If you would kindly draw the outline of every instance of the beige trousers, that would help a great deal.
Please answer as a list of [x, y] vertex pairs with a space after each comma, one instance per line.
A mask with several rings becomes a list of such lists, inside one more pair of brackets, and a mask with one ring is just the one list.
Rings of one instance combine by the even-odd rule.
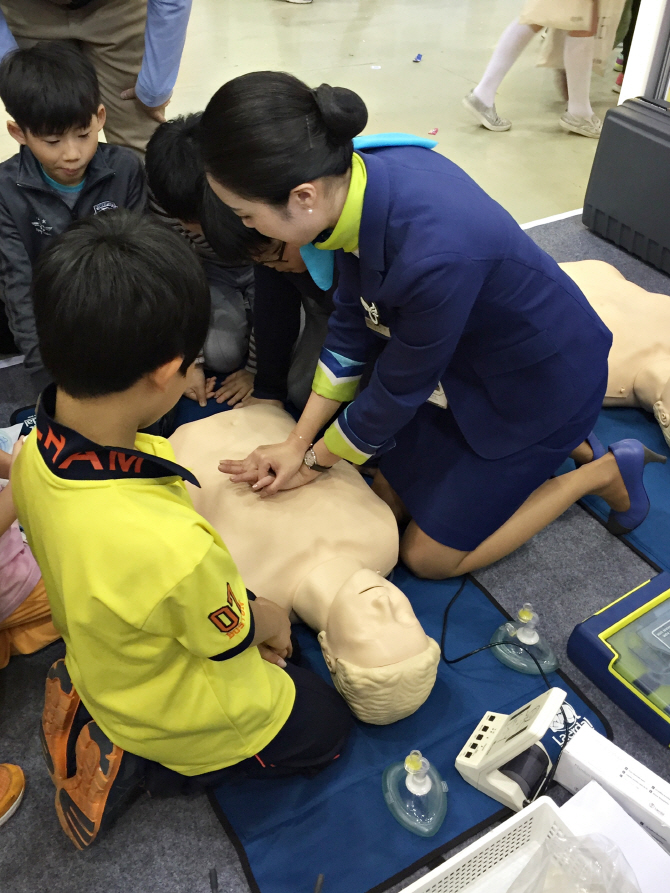
[[78, 11], [70, 11], [51, 0], [0, 0], [8, 25], [20, 47], [30, 47], [40, 40], [69, 40], [75, 42], [94, 64], [99, 80], [102, 100], [107, 112], [105, 135], [108, 142], [129, 147], [142, 154], [157, 125], [135, 100], [120, 100], [120, 92], [134, 86], [142, 63], [147, 0], [95, 0]]

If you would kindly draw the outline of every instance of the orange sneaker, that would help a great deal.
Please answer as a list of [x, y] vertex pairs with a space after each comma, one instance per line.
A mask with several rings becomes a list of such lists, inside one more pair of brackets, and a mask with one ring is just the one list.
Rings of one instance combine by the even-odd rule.
[[73, 685], [66, 667], [64, 659], [58, 659], [48, 671], [45, 689], [45, 699], [40, 732], [43, 755], [52, 780], [57, 787], [68, 777], [67, 766], [67, 756], [74, 719], [80, 703], [80, 698]]
[[140, 771], [141, 761], [112, 743], [94, 721], [85, 724], [79, 735], [76, 745], [77, 774], [59, 784], [55, 801], [57, 815], [63, 830], [78, 849], [84, 849], [94, 842], [100, 832], [106, 830], [140, 790], [142, 778]]
[[22, 799], [25, 788], [25, 778], [22, 769], [18, 766], [10, 764], [0, 764], [0, 826], [4, 824], [14, 813], [18, 808]]

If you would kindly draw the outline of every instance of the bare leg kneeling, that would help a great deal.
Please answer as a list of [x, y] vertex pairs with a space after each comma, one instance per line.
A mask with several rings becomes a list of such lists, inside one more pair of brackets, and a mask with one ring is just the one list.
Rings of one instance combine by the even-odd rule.
[[557, 518], [584, 495], [599, 495], [616, 511], [626, 511], [630, 506], [630, 500], [613, 453], [608, 454], [561, 476], [548, 480], [533, 492], [513, 515], [497, 530], [470, 552], [463, 552], [441, 544], [430, 537], [412, 520], [401, 540], [400, 555], [405, 564], [418, 576], [431, 579], [443, 579], [475, 571], [499, 560], [514, 551]]
[[403, 524], [408, 522], [412, 518], [403, 502], [396, 492], [378, 468], [373, 479], [372, 488], [373, 492], [387, 504], [392, 510], [398, 524]]

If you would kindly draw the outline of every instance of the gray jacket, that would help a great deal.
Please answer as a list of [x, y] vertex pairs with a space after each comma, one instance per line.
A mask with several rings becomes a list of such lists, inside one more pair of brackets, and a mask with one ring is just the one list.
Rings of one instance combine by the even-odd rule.
[[119, 207], [143, 211], [146, 201], [146, 188], [144, 170], [138, 157], [129, 149], [101, 143], [87, 169], [85, 184], [73, 208], [69, 208], [61, 196], [44, 181], [39, 163], [27, 146], [22, 146], [19, 153], [0, 165], [0, 287], [11, 331], [19, 348], [25, 356], [25, 368], [30, 373], [38, 393], [52, 379], [43, 366], [38, 346], [31, 292], [32, 268], [39, 254], [52, 238], [66, 230], [73, 221]]

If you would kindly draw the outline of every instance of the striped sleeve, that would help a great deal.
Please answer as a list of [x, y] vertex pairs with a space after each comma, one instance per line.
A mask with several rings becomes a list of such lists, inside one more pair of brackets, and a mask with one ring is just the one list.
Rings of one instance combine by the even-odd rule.
[[374, 455], [392, 448], [396, 441], [392, 438], [382, 444], [371, 444], [367, 443], [354, 434], [348, 422], [347, 414], [350, 407], [347, 408], [326, 431], [324, 435], [324, 442], [329, 451], [354, 464], [361, 465]]
[[323, 347], [312, 384], [312, 390], [323, 397], [341, 402], [350, 402], [354, 397], [364, 369], [365, 363], [348, 358]]
[[249, 340], [248, 353], [245, 367], [245, 371], [255, 376], [257, 373], [257, 353], [255, 333], [255, 329], [252, 327]]

